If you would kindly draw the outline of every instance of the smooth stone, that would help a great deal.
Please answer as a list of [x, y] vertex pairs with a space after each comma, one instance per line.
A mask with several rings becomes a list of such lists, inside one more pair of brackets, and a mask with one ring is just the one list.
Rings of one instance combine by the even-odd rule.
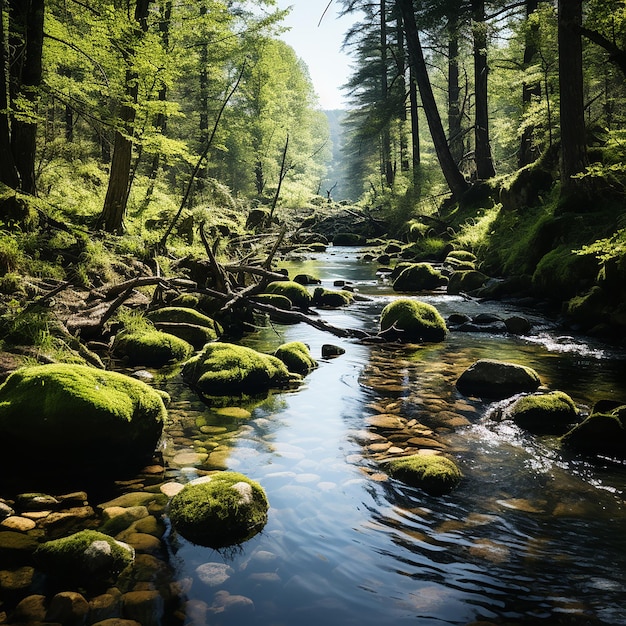
[[11, 516], [15, 514], [15, 512], [13, 508], [6, 503], [1, 501], [0, 502], [0, 520], [4, 519]]
[[12, 592], [27, 589], [32, 583], [35, 571], [33, 567], [28, 566], [24, 566], [14, 570], [4, 570], [0, 571], [0, 588], [3, 590]]
[[121, 616], [121, 601], [120, 596], [109, 593], [104, 593], [93, 598], [89, 601], [90, 613], [90, 619], [97, 623], [107, 620], [119, 619]]
[[138, 622], [143, 626], [160, 626], [163, 624], [164, 612], [164, 599], [157, 590], [145, 590], [143, 591], [133, 591], [123, 594], [122, 599], [124, 617], [129, 618]]
[[89, 612], [89, 603], [80, 593], [69, 591], [65, 591], [57, 594], [53, 597], [45, 617], [46, 621], [55, 622], [59, 622], [63, 624], [80, 624], [84, 623]]
[[198, 566], [196, 569], [196, 573], [201, 582], [210, 587], [215, 587], [221, 585], [231, 577], [235, 572], [233, 568], [223, 563], [211, 562]]
[[366, 419], [366, 423], [370, 426], [381, 429], [399, 429], [404, 427], [401, 421], [397, 416], [389, 414], [382, 414], [380, 415], [371, 416]]
[[166, 483], [160, 486], [160, 491], [168, 497], [171, 498], [183, 489], [184, 485], [180, 483], [176, 482], [172, 482], [170, 483]]
[[205, 453], [200, 453], [189, 451], [183, 451], [176, 454], [172, 460], [172, 464], [179, 466], [193, 466], [202, 464], [206, 460], [208, 455]]
[[232, 595], [227, 592], [222, 590], [217, 592], [215, 595], [214, 600], [210, 608], [211, 612], [216, 613], [224, 613], [230, 615], [234, 613], [239, 614], [244, 613], [246, 615], [254, 611], [254, 603], [250, 598], [240, 595]]
[[46, 618], [46, 597], [43, 595], [36, 594], [38, 595], [31, 595], [24, 598], [17, 604], [12, 616], [14, 622], [19, 623], [28, 623], [32, 622], [37, 623], [44, 622]]
[[21, 532], [28, 532], [36, 527], [36, 522], [31, 519], [25, 517], [17, 516], [11, 516], [6, 518], [0, 523], [0, 527], [10, 530]]

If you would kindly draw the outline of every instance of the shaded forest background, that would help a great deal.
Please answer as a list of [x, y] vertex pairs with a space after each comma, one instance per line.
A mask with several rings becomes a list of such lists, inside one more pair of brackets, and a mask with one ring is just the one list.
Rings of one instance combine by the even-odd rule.
[[207, 254], [196, 233], [202, 223], [218, 258], [248, 259], [284, 226], [291, 232], [343, 211], [347, 204], [371, 217], [382, 235], [415, 246], [434, 258], [450, 245], [476, 253], [484, 272], [499, 279], [491, 296], [527, 296], [551, 302], [577, 328], [605, 336], [619, 334], [626, 325], [626, 222], [624, 204], [626, 136], [626, 2], [621, 0], [549, 1], [423, 0], [340, 1], [344, 11], [360, 16], [345, 42], [354, 59], [354, 72], [346, 84], [352, 107], [347, 111], [321, 112], [306, 67], [280, 38], [282, 13], [272, 0], [228, 1], [192, 0], [2, 0], [0, 85], [0, 281], [5, 329], [41, 338], [41, 325], [24, 322], [32, 298], [63, 280], [84, 288], [126, 277], [136, 261], [166, 274], [180, 258]]

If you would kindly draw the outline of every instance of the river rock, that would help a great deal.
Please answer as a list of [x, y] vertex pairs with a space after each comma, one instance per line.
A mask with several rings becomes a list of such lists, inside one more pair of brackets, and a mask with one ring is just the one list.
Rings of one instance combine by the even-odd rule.
[[140, 365], [159, 368], [169, 363], [184, 361], [194, 352], [193, 346], [186, 341], [172, 334], [154, 329], [138, 331], [124, 331], [116, 337], [113, 347], [114, 354], [125, 359], [129, 365]]
[[307, 374], [318, 366], [316, 360], [312, 357], [308, 346], [302, 342], [298, 341], [294, 341], [283, 344], [276, 349], [274, 355], [284, 363], [290, 372], [298, 374], [303, 376]]
[[450, 277], [447, 287], [447, 293], [451, 295], [457, 295], [461, 293], [470, 293], [482, 287], [488, 279], [486, 275], [476, 270], [470, 269], [471, 270], [454, 271]]
[[166, 416], [164, 396], [144, 383], [119, 373], [99, 370], [88, 366], [68, 364], [51, 364], [26, 368], [14, 372], [0, 388], [0, 440], [13, 442], [10, 447], [3, 450], [2, 463], [9, 465], [13, 474], [21, 467], [29, 471], [45, 470], [46, 476], [52, 473], [75, 475], [84, 471], [116, 471], [122, 468], [139, 467], [151, 456], [160, 437]]
[[530, 321], [525, 317], [521, 316], [509, 316], [504, 321], [507, 331], [512, 334], [519, 335], [525, 335], [529, 333], [532, 329], [532, 325]]
[[464, 371], [456, 382], [457, 389], [464, 395], [492, 399], [503, 399], [519, 393], [535, 391], [541, 383], [538, 375], [532, 368], [518, 364], [488, 359], [481, 359]]
[[626, 459], [626, 406], [622, 406], [614, 410], [606, 413], [591, 413], [586, 419], [564, 435], [561, 439], [562, 444], [566, 447], [585, 454], [613, 456], [622, 459]]
[[64, 591], [56, 594], [51, 601], [45, 617], [46, 621], [53, 622], [58, 622], [62, 624], [75, 625], [84, 624], [89, 611], [89, 604], [85, 598], [79, 593], [71, 591]]
[[23, 598], [17, 605], [12, 615], [12, 619], [13, 623], [35, 623], [35, 624], [44, 622], [46, 617], [46, 599], [45, 595], [35, 594]]
[[399, 292], [414, 292], [434, 290], [448, 284], [448, 278], [428, 263], [408, 263], [402, 270], [394, 281], [393, 286], [394, 291]]
[[447, 332], [445, 321], [435, 307], [430, 304], [406, 298], [399, 298], [384, 307], [381, 313], [380, 322], [380, 332], [392, 336], [396, 336], [403, 341], [412, 342], [436, 342], [443, 341]]
[[387, 461], [384, 465], [385, 469], [395, 478], [412, 486], [418, 487], [431, 495], [443, 495], [449, 493], [458, 485], [462, 478], [462, 473], [454, 462], [449, 458], [438, 455], [429, 455], [416, 454]]
[[216, 587], [221, 585], [225, 582], [235, 573], [234, 569], [224, 563], [214, 562], [210, 562], [201, 565], [196, 568], [196, 573], [201, 581], [206, 585], [210, 587]]
[[535, 434], [563, 434], [577, 421], [578, 411], [572, 399], [566, 394], [560, 391], [524, 396], [514, 401], [505, 411], [505, 415], [509, 417], [519, 426]]
[[140, 590], [126, 593], [122, 596], [123, 613], [124, 617], [138, 622], [143, 626], [162, 626], [165, 611], [164, 600], [160, 593], [155, 590]]

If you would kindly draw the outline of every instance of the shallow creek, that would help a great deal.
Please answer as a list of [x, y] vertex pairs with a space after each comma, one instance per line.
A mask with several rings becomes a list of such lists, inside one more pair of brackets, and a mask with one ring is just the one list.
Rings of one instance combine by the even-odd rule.
[[[537, 370], [545, 386], [567, 392], [584, 408], [603, 398], [626, 398], [626, 354], [579, 338], [560, 336], [548, 321], [497, 303], [478, 303], [446, 295], [420, 296], [443, 313], [526, 315], [535, 324], [530, 337], [451, 332], [442, 344], [424, 345], [369, 344], [338, 338], [305, 325], [271, 325], [245, 338], [245, 344], [269, 352], [285, 341], [305, 341], [320, 364], [297, 391], [276, 394], [239, 412], [205, 405], [175, 377], [159, 383], [171, 395], [170, 420], [163, 444], [164, 474], [152, 479], [151, 491], [163, 482], [186, 482], [213, 469], [239, 470], [262, 485], [270, 502], [268, 522], [263, 531], [239, 547], [221, 551], [191, 545], [168, 527], [163, 539], [169, 574], [182, 603], [174, 612], [153, 616], [152, 622], [218, 625], [308, 626], [468, 624], [477, 620], [500, 624], [626, 624], [626, 520], [624, 513], [626, 466], [609, 462], [595, 463], [560, 451], [554, 439], [528, 435], [510, 423], [491, 420], [489, 403], [463, 397], [454, 386], [459, 374], [478, 358], [495, 358], [529, 365]], [[354, 250], [336, 249], [305, 262], [285, 263], [292, 276], [303, 271], [319, 277], [329, 289], [337, 278], [352, 281], [358, 292], [371, 298], [343, 309], [319, 312], [332, 325], [376, 331], [379, 310], [395, 296], [389, 286], [376, 278], [374, 265], [360, 262]], [[443, 450], [454, 458], [465, 476], [460, 486], [449, 496], [432, 497], [387, 478], [378, 462], [396, 449]], [[345, 355], [321, 360], [321, 345], [328, 343], [343, 347]]]

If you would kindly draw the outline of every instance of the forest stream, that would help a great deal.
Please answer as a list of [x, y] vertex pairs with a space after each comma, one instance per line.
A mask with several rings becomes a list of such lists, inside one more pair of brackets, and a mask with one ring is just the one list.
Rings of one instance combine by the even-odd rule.
[[[264, 400], [232, 407], [208, 407], [177, 376], [154, 379], [172, 398], [162, 449], [164, 473], [126, 482], [124, 490], [155, 492], [171, 482], [185, 483], [210, 470], [230, 468], [262, 484], [270, 504], [267, 524], [260, 533], [238, 547], [218, 551], [189, 543], [170, 528], [164, 508], [165, 531], [157, 554], [168, 582], [150, 585], [175, 591], [177, 602], [160, 603], [141, 624], [304, 626], [433, 625], [481, 622], [496, 624], [626, 624], [626, 518], [624, 514], [626, 468], [610, 460], [593, 461], [561, 450], [554, 437], [530, 435], [510, 422], [492, 419], [494, 404], [462, 396], [454, 385], [460, 374], [479, 358], [501, 359], [533, 367], [546, 388], [567, 392], [584, 411], [603, 398], [626, 399], [626, 352], [581, 337], [563, 336], [555, 323], [510, 305], [432, 293], [418, 298], [433, 304], [446, 319], [451, 313], [525, 315], [534, 325], [528, 336], [451, 332], [443, 343], [416, 345], [370, 343], [338, 338], [304, 324], [286, 325], [273, 323], [244, 338], [243, 343], [268, 353], [285, 341], [304, 341], [320, 364], [297, 390], [272, 394]], [[358, 293], [369, 298], [342, 309], [319, 312], [333, 326], [376, 332], [379, 312], [397, 293], [376, 275], [376, 265], [360, 261], [356, 249], [332, 248], [305, 261], [282, 263], [294, 275], [302, 272], [315, 275], [331, 290], [336, 279], [350, 281]], [[449, 495], [435, 497], [387, 477], [379, 462], [409, 431], [413, 446], [443, 451], [457, 462], [464, 476], [461, 484]], [[321, 346], [330, 343], [346, 351], [336, 358], [321, 359]]]

